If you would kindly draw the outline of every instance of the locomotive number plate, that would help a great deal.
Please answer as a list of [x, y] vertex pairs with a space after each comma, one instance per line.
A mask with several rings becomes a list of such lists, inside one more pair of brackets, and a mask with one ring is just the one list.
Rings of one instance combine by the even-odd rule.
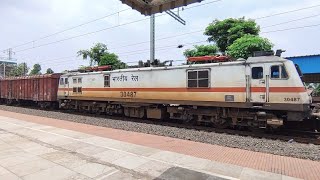
[[287, 102], [295, 102], [300, 101], [300, 98], [284, 98], [284, 101]]
[[132, 98], [136, 97], [137, 92], [136, 94], [136, 92], [128, 91], [124, 91], [120, 92], [120, 97], [128, 98]]

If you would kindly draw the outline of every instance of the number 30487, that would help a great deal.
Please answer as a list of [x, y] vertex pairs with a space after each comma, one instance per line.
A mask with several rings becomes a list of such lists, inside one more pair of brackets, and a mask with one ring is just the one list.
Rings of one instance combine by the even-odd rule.
[[138, 93], [130, 91], [129, 92], [123, 91], [124, 92], [120, 92], [120, 97], [127, 97], [131, 98], [136, 97], [136, 94]]
[[289, 102], [293, 102], [300, 101], [300, 98], [290, 98], [286, 97], [285, 96], [284, 101]]

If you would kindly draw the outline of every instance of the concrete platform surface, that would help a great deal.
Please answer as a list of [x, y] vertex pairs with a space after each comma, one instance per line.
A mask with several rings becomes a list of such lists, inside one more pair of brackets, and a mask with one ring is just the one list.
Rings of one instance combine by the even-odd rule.
[[[87, 133], [61, 128], [48, 123], [48, 119], [60, 124], [68, 123], [74, 127], [82, 126], [87, 128], [88, 132], [92, 132], [96, 127], [92, 126], [33, 116], [14, 113], [10, 112], [0, 111], [0, 180], [21, 179], [102, 179], [193, 179], [201, 180], [214, 179], [280, 179], [287, 180], [295, 178], [284, 175], [226, 163], [175, 152], [163, 150], [163, 148], [154, 148], [94, 135], [94, 133]], [[299, 177], [305, 179], [318, 179], [312, 172], [314, 167], [310, 167], [310, 176]], [[30, 122], [36, 119], [43, 119], [42, 123]], [[109, 128], [104, 128], [105, 132], [113, 130]], [[184, 149], [189, 149], [185, 145]], [[117, 135], [121, 136], [121, 132]]]

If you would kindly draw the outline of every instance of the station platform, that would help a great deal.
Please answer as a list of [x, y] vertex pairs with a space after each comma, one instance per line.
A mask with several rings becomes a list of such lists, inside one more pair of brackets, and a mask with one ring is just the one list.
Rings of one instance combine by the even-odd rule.
[[10, 180], [19, 179], [31, 180], [44, 179], [139, 179], [171, 179], [196, 180], [245, 179], [253, 179], [257, 180], [264, 179], [290, 180], [297, 179], [320, 179], [320, 162], [280, 156], [195, 142], [190, 141], [120, 130], [77, 123], [49, 118], [14, 113], [0, 110], [0, 179]]

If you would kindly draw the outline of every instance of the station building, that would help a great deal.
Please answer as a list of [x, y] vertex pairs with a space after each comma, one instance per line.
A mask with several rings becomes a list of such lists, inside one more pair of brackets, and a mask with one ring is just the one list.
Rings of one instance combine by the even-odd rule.
[[0, 56], [0, 79], [3, 78], [8, 75], [12, 68], [16, 65], [18, 64], [14, 61], [9, 61], [4, 58], [1, 58]]
[[320, 54], [316, 54], [314, 55], [296, 56], [290, 57], [286, 57], [286, 59], [292, 60], [295, 64], [299, 65], [300, 68], [303, 74], [304, 81], [308, 83], [320, 83]]

